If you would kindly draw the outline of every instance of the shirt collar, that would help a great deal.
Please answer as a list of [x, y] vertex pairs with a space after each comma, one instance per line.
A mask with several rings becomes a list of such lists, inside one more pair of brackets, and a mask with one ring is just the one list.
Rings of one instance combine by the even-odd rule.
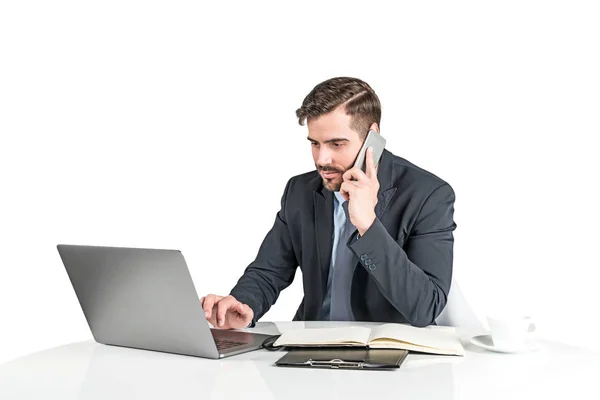
[[335, 200], [340, 204], [344, 203], [346, 201], [339, 191], [335, 191], [334, 194]]

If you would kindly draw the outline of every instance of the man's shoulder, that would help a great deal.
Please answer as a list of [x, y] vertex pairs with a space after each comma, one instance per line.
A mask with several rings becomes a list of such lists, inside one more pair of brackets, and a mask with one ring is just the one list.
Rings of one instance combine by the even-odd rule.
[[391, 160], [390, 186], [405, 189], [411, 189], [417, 191], [430, 193], [436, 189], [443, 186], [452, 191], [450, 184], [435, 174], [413, 163], [402, 157], [389, 153]]

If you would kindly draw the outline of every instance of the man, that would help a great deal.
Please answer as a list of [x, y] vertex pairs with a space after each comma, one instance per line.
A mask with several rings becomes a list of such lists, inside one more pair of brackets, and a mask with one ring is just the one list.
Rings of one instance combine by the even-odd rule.
[[274, 304], [280, 292], [291, 284], [299, 265], [303, 273], [304, 297], [293, 320], [347, 320], [409, 323], [414, 326], [432, 325], [445, 306], [451, 282], [453, 253], [453, 232], [456, 227], [453, 218], [455, 196], [451, 187], [436, 176], [385, 150], [376, 170], [371, 149], [367, 153], [366, 173], [352, 166], [369, 130], [379, 132], [381, 109], [378, 97], [369, 85], [359, 79], [341, 77], [330, 79], [317, 85], [306, 97], [296, 113], [301, 125], [306, 121], [316, 170], [289, 179], [273, 227], [264, 240], [255, 261], [250, 264], [228, 296], [207, 295], [201, 299], [207, 319], [217, 328], [236, 329], [251, 326]]

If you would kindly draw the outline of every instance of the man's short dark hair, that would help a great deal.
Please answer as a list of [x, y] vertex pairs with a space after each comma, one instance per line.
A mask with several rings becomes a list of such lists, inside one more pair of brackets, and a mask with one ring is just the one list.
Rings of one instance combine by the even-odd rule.
[[365, 138], [372, 123], [376, 123], [380, 126], [381, 114], [381, 105], [378, 97], [372, 88], [365, 82], [357, 78], [345, 77], [335, 77], [318, 84], [312, 90], [305, 98], [300, 108], [295, 111], [300, 125], [304, 125], [304, 123], [328, 113], [343, 105], [345, 109], [346, 114], [351, 116], [350, 128], [358, 132], [361, 138]]

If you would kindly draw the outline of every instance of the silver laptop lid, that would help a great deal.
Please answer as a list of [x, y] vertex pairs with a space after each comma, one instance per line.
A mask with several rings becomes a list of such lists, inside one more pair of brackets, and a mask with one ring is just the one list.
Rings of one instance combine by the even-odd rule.
[[95, 340], [99, 343], [218, 359], [219, 354], [183, 256], [179, 250], [167, 250], [65, 245], [57, 245], [58, 250]]

